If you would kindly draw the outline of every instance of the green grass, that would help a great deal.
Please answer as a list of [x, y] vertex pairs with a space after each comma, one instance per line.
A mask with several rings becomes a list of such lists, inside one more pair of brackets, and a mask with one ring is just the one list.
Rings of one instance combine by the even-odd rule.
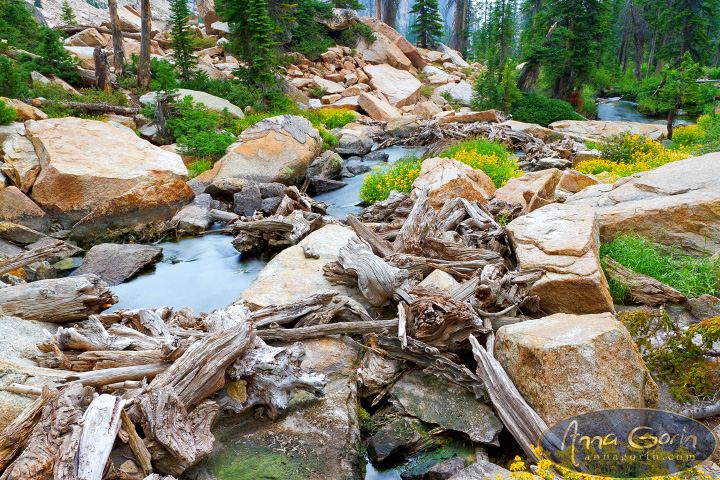
[[188, 179], [192, 179], [204, 172], [212, 169], [213, 165], [212, 160], [208, 158], [197, 160], [189, 164], [187, 168], [188, 170]]
[[[717, 296], [720, 294], [720, 261], [712, 260], [708, 258], [702, 259], [693, 258], [685, 255], [674, 249], [666, 252], [657, 247], [649, 240], [636, 234], [624, 234], [611, 242], [601, 246], [600, 250], [601, 260], [604, 267], [604, 257], [609, 256], [624, 266], [634, 271], [651, 277], [677, 290], [691, 298], [706, 294]], [[611, 295], [616, 303], [623, 303], [629, 301], [627, 289], [622, 285], [615, 282], [608, 277]]]

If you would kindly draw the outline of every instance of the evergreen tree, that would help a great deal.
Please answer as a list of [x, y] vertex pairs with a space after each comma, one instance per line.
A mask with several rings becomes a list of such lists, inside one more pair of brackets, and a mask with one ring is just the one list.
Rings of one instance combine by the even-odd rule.
[[718, 0], [671, 0], [662, 11], [660, 21], [669, 40], [661, 50], [661, 55], [668, 59], [676, 59], [678, 63], [683, 58], [685, 53], [689, 51], [695, 61], [705, 61], [708, 57], [710, 42], [708, 27], [712, 18], [717, 14]]
[[42, 7], [42, 1], [40, 0], [34, 0], [34, 6], [41, 9]]
[[415, 22], [411, 27], [411, 32], [416, 35], [417, 41], [422, 48], [426, 48], [435, 46], [439, 43], [443, 33], [443, 25], [442, 18], [439, 13], [438, 0], [416, 0], [409, 13], [416, 15]]
[[64, 0], [62, 7], [62, 11], [61, 18], [64, 24], [68, 25], [77, 24], [76, 18], [72, 8], [68, 2], [68, 0]]
[[190, 81], [192, 77], [197, 61], [191, 45], [191, 37], [189, 29], [188, 17], [191, 15], [185, 0], [173, 0], [171, 3], [170, 21], [172, 26], [171, 30], [172, 40], [172, 54], [179, 77], [182, 81]]
[[256, 85], [266, 91], [276, 86], [277, 82], [276, 73], [277, 67], [278, 47], [274, 37], [279, 31], [278, 24], [272, 20], [268, 13], [268, 0], [222, 0], [218, 6], [218, 14], [232, 26], [232, 48], [238, 55], [245, 65], [238, 73], [244, 80]]
[[702, 103], [702, 99], [699, 87], [696, 81], [700, 75], [700, 68], [699, 64], [693, 63], [690, 52], [686, 52], [683, 57], [683, 61], [679, 70], [670, 72], [667, 78], [665, 85], [659, 90], [660, 107], [669, 110], [668, 121], [667, 125], [668, 129], [668, 138], [672, 140], [673, 123], [676, 116], [677, 110], [681, 108], [686, 109], [692, 113], [698, 110], [697, 106]]
[[32, 58], [31, 63], [31, 68], [43, 74], [52, 74], [57, 75], [70, 82], [74, 82], [79, 80], [79, 76], [77, 72], [76, 67], [79, 61], [73, 59], [60, 41], [59, 34], [52, 29], [45, 27], [42, 30], [40, 44], [36, 50], [39, 57]]

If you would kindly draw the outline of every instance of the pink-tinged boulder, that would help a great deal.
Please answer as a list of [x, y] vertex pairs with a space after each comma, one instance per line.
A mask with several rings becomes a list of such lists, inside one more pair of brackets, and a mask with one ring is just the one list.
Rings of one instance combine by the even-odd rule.
[[42, 233], [47, 233], [50, 228], [50, 220], [49, 216], [15, 186], [11, 186], [0, 190], [0, 221], [21, 225]]
[[609, 313], [587, 315], [557, 314], [502, 327], [498, 330], [495, 345], [495, 355], [523, 397], [549, 426], [568, 417], [596, 410], [627, 408], [655, 408], [658, 403], [658, 387], [650, 375], [631, 336], [625, 327]]
[[358, 105], [374, 120], [386, 122], [402, 115], [401, 111], [388, 103], [370, 94], [363, 93], [358, 96]]
[[318, 132], [309, 121], [299, 116], [282, 115], [265, 119], [246, 129], [235, 143], [229, 146], [224, 157], [219, 160], [212, 169], [198, 177], [200, 181], [212, 183], [217, 180], [228, 178], [241, 178], [260, 183], [276, 182], [290, 184], [302, 178], [310, 165], [320, 152], [322, 140]]
[[373, 17], [360, 17], [359, 21], [371, 27], [374, 31], [383, 35], [407, 57], [415, 68], [421, 69], [427, 66], [427, 62], [422, 55], [413, 44], [409, 42], [406, 38], [394, 29], [385, 23]]
[[495, 198], [512, 204], [522, 205], [524, 209], [527, 213], [554, 202], [555, 190], [562, 176], [562, 172], [556, 168], [549, 169], [528, 173], [518, 178], [510, 178], [505, 185], [498, 189], [495, 193]]
[[380, 33], [374, 33], [375, 39], [371, 44], [362, 37], [358, 44], [357, 49], [366, 64], [385, 64], [394, 68], [405, 70], [409, 70], [413, 67], [410, 59], [406, 57], [404, 53], [384, 35]]
[[385, 64], [379, 65], [366, 65], [363, 69], [370, 79], [370, 86], [377, 90], [387, 97], [389, 103], [398, 108], [415, 104], [419, 100], [422, 83], [409, 72], [397, 69]]
[[602, 240], [610, 240], [629, 230], [651, 239], [656, 243], [669, 247], [675, 247], [688, 254], [700, 256], [714, 254], [720, 247], [720, 153], [712, 153], [670, 163], [652, 170], [639, 173], [619, 180], [612, 185], [602, 184], [590, 186], [565, 200], [567, 205], [589, 205], [597, 213]]
[[[41, 169], [32, 189], [31, 198], [56, 221], [68, 228], [110, 202], [119, 199], [140, 186], [148, 192], [162, 190], [168, 194], [168, 198], [159, 197], [148, 207], [155, 212], [159, 203], [167, 207], [168, 221], [174, 214], [169, 212], [191, 201], [194, 195], [185, 183], [187, 170], [180, 156], [157, 147], [138, 137], [133, 132], [113, 127], [103, 122], [68, 117], [26, 123], [26, 134], [34, 145], [39, 158]], [[143, 194], [132, 196], [138, 202], [126, 204], [126, 212], [132, 212], [136, 218], [142, 218], [146, 205], [142, 202]], [[163, 220], [154, 216], [152, 220]]]
[[433, 208], [440, 209], [446, 200], [459, 197], [471, 201], [476, 201], [485, 204], [495, 191], [495, 187], [491, 179], [481, 170], [476, 170], [454, 159], [437, 157], [423, 160], [419, 177], [413, 182], [411, 198], [415, 199], [424, 188], [429, 188], [428, 197]]
[[600, 263], [599, 254], [599, 226], [595, 212], [588, 206], [576, 205], [551, 204], [513, 220], [507, 227], [508, 236], [516, 253], [519, 269], [541, 269], [545, 274], [531, 287], [530, 294], [539, 296], [541, 310], [548, 313], [565, 313], [582, 314], [615, 312], [608, 285]]
[[0, 97], [0, 101], [2, 101], [9, 107], [16, 109], [16, 117], [19, 121], [48, 119], [48, 115], [42, 111], [17, 99], [11, 99], [4, 97]]

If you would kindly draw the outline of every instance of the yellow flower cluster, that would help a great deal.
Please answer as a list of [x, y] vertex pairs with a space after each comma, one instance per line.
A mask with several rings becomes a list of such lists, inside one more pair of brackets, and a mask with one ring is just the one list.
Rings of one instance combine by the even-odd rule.
[[514, 161], [507, 156], [502, 156], [496, 153], [486, 154], [481, 153], [475, 150], [460, 150], [454, 154], [454, 159], [475, 169], [480, 169], [490, 177], [497, 188], [503, 186], [509, 178], [513, 178], [521, 176], [522, 172], [518, 169]]
[[420, 175], [421, 163], [420, 159], [413, 157], [408, 157], [398, 161], [395, 165], [388, 167], [375, 166], [375, 170], [365, 176], [362, 187], [360, 191], [360, 198], [368, 205], [387, 198], [392, 190], [395, 190], [409, 194], [414, 180]]
[[605, 182], [611, 183], [622, 177], [653, 169], [668, 163], [687, 158], [689, 154], [684, 151], [664, 148], [659, 142], [648, 139], [640, 135], [624, 135], [609, 140], [601, 147], [603, 151], [603, 157], [597, 159], [583, 161], [575, 169], [580, 172], [588, 174], [603, 175]]

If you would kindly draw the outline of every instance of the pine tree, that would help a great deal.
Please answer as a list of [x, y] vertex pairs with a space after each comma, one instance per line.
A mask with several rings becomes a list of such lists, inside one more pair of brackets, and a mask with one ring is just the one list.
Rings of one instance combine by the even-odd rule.
[[697, 105], [702, 104], [702, 98], [699, 87], [696, 81], [700, 75], [700, 65], [693, 63], [691, 54], [688, 50], [683, 57], [683, 61], [679, 70], [670, 72], [664, 85], [659, 92], [660, 107], [669, 110], [668, 121], [667, 125], [668, 131], [668, 139], [672, 139], [673, 124], [678, 109], [686, 109], [692, 113], [698, 110]]
[[188, 19], [190, 12], [185, 0], [172, 0], [171, 5], [170, 21], [172, 26], [171, 30], [172, 38], [172, 54], [179, 77], [182, 81], [189, 81], [193, 77], [193, 73], [197, 60], [192, 50]]
[[439, 43], [443, 33], [443, 25], [442, 18], [439, 13], [438, 0], [416, 0], [409, 13], [416, 15], [415, 23], [411, 28], [411, 32], [416, 35], [417, 41], [422, 48], [426, 48], [435, 46]]
[[42, 7], [42, 1], [40, 0], [34, 0], [34, 6], [41, 9]]
[[62, 11], [61, 18], [65, 25], [70, 25], [77, 24], [76, 18], [72, 8], [68, 2], [68, 0], [64, 0], [62, 7]]
[[237, 73], [246, 81], [257, 86], [266, 91], [276, 86], [277, 82], [276, 74], [277, 66], [278, 49], [274, 36], [279, 30], [277, 23], [272, 20], [268, 12], [268, 0], [225, 0], [218, 3], [218, 14], [232, 26], [232, 47], [244, 64], [244, 68]]

